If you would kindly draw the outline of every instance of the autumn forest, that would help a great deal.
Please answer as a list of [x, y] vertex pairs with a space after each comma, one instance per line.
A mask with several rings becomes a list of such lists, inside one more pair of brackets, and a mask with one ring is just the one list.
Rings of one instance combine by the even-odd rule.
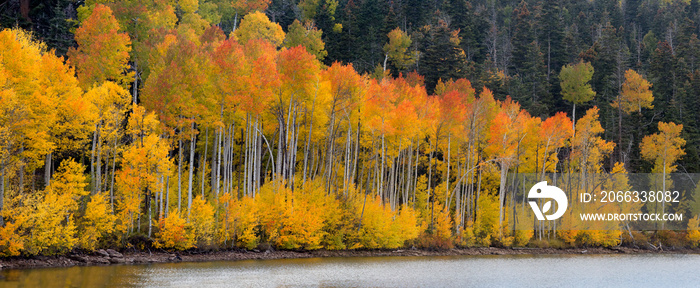
[[434, 248], [497, 246], [565, 247], [634, 245], [651, 239], [669, 246], [699, 246], [700, 218], [687, 219], [688, 231], [632, 231], [621, 228], [602, 231], [568, 231], [536, 222], [530, 230], [514, 230], [509, 224], [513, 200], [506, 179], [515, 173], [615, 173], [700, 173], [700, 77], [699, 2], [695, 0], [560, 1], [548, 0], [494, 1], [259, 0], [41, 1], [6, 1], [0, 8], [0, 163], [0, 256], [59, 255], [102, 248], [182, 250], [253, 249], [265, 245], [288, 250]]

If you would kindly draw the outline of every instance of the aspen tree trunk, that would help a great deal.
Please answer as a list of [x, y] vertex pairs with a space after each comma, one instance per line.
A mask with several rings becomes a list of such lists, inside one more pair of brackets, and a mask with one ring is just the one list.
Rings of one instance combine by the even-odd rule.
[[386, 189], [384, 190], [389, 203], [390, 208], [393, 212], [394, 208], [394, 202], [393, 204], [394, 198], [393, 188], [394, 180], [394, 166], [396, 166], [397, 165], [392, 165], [390, 169], [389, 166], [389, 162], [388, 160], [386, 165], [388, 170], [387, 173], [388, 173], [387, 178]]
[[[285, 180], [289, 178], [289, 166], [291, 166], [290, 160], [291, 158], [291, 144], [293, 137], [293, 122], [290, 127], [290, 123], [296, 110], [296, 105], [293, 105], [294, 101], [293, 96], [290, 100], [286, 122], [285, 129], [285, 148], [284, 152], [285, 158], [283, 162], [283, 175]], [[290, 181], [288, 181], [287, 184], [288, 186]]]
[[231, 129], [230, 125], [226, 128], [225, 139], [226, 139], [224, 163], [224, 178], [225, 180], [223, 185], [224, 187], [224, 194], [230, 193], [231, 189], [230, 182], [231, 184], [231, 149], [232, 145], [231, 136]]
[[193, 165], [195, 153], [195, 149], [196, 135], [194, 130], [195, 128], [194, 123], [194, 119], [191, 119], [191, 127], [190, 150], [189, 164], [188, 187], [188, 221], [190, 215], [192, 203], [193, 177], [193, 173], [194, 167]]
[[[478, 171], [478, 177], [477, 184], [476, 197], [474, 201], [475, 202], [475, 206], [474, 213], [476, 214], [476, 212], [477, 212], [479, 208], [478, 201], [480, 196], [480, 192], [482, 176], [482, 170], [479, 166]], [[475, 214], [474, 217], [474, 219], [476, 219], [476, 215]]]
[[333, 186], [333, 165], [336, 151], [335, 148], [335, 129], [331, 126], [331, 131], [328, 143], [328, 152], [326, 156], [328, 161], [327, 169], [326, 173], [327, 177], [328, 192], [331, 193]]
[[450, 198], [446, 206], [446, 210], [450, 211], [449, 210], [453, 196], [454, 195], [455, 204], [454, 215], [455, 215], [454, 228], [455, 234], [458, 229], [459, 225], [460, 201], [460, 190], [461, 178], [460, 176], [462, 172], [459, 157], [456, 164], [457, 170], [457, 174], [455, 174], [456, 179], [454, 191], [450, 193]]
[[206, 162], [208, 151], [208, 127], [206, 127], [205, 131], [205, 149], [204, 154], [200, 156], [200, 161], [201, 165], [200, 166], [201, 172], [201, 176], [200, 180], [201, 184], [201, 196], [203, 200], [205, 195], [204, 193], [205, 185], [204, 186], [205, 178]]
[[135, 73], [134, 74], [133, 92], [133, 103], [134, 105], [137, 104], [138, 92], [138, 77], [139, 79], [138, 70], [138, 66], [137, 61], [134, 61], [133, 69]]
[[169, 194], [170, 187], [169, 183], [170, 177], [170, 173], [168, 173], [168, 174], [166, 177], [166, 183], [165, 181], [166, 188], [165, 186], [166, 192], [166, 198], [165, 209], [165, 213], [164, 217], [168, 218], [169, 213], [170, 202], [169, 204], [170, 197]]
[[346, 134], [345, 154], [344, 169], [344, 182], [343, 184], [344, 196], [347, 197], [348, 191], [349, 180], [350, 172], [349, 174], [350, 165], [351, 159], [350, 161], [351, 137], [351, 132], [352, 128], [351, 123], [348, 123], [348, 130]]
[[45, 187], [49, 186], [51, 177], [52, 154], [53, 153], [48, 153], [45, 158], [45, 166], [44, 181]]
[[405, 161], [404, 160], [405, 165], [402, 166], [402, 183], [400, 187], [403, 187], [403, 204], [407, 206], [409, 198], [409, 190], [411, 174], [411, 168], [412, 164], [410, 160], [412, 157], [412, 141], [410, 146], [405, 150], [404, 154], [409, 156], [407, 160], [405, 155], [404, 157]]
[[216, 180], [215, 178], [216, 186], [216, 191], [215, 195], [217, 199], [219, 196], [220, 189], [221, 169], [221, 161], [223, 150], [222, 152], [223, 146], [222, 148], [223, 134], [223, 127], [221, 127], [218, 134], [217, 147], [218, 153], [217, 157], [216, 172]]
[[229, 193], [233, 193], [233, 189], [234, 165], [234, 148], [235, 144], [234, 140], [235, 128], [233, 124], [231, 124], [230, 127], [229, 144], [230, 142], [229, 149], [229, 159], [228, 163], [229, 167], [229, 187], [228, 191]]
[[211, 192], [215, 195], [216, 199], [218, 195], [219, 194], [215, 193], [217, 188], [215, 179], [218, 177], [217, 172], [217, 162], [216, 160], [219, 147], [218, 142], [219, 144], [219, 135], [218, 131], [214, 130], [214, 137], [212, 145], [213, 145], [212, 150], [210, 173], [210, 180]]
[[229, 174], [230, 179], [229, 183], [230, 187], [229, 192], [233, 194], [234, 188], [234, 187], [233, 181], [235, 169], [234, 171], [234, 165], [235, 157], [234, 153], [235, 141], [235, 124], [231, 124], [231, 128], [230, 143], [231, 141], [230, 150], [230, 159], [229, 163], [230, 169], [230, 176]]
[[471, 219], [471, 207], [472, 203], [471, 201], [473, 197], [473, 182], [474, 172], [472, 168], [472, 137], [470, 137], [470, 141], [468, 142], [467, 153], [467, 160], [465, 169], [467, 170], [467, 179], [465, 182], [466, 192], [465, 190], [466, 198], [464, 202], [465, 209], [464, 214]]
[[233, 193], [234, 189], [234, 169], [235, 154], [234, 156], [235, 142], [234, 136], [235, 134], [235, 129], [234, 124], [230, 124], [230, 128], [229, 143], [230, 141], [229, 150], [229, 164], [228, 162], [229, 168], [229, 190], [228, 188], [229, 193]]
[[[257, 122], [258, 122], [257, 117], [256, 117], [255, 121], [251, 121], [251, 141], [250, 145], [251, 149], [250, 164], [250, 189], [249, 187], [251, 197], [255, 197], [257, 190], [258, 172], [262, 163], [259, 163], [258, 152], [258, 147], [259, 145], [258, 140], [259, 134]], [[281, 174], [283, 172], [280, 170]]]
[[[254, 152], [257, 141], [254, 140], [257, 135], [257, 131], [255, 129], [255, 125], [251, 116], [250, 120], [248, 124], [248, 130], [247, 149], [248, 153], [247, 160], [246, 186], [246, 195], [252, 196], [254, 192], [254, 177], [255, 173], [254, 171], [256, 167], [255, 164], [256, 159], [255, 156], [256, 154]], [[276, 172], [273, 166], [273, 174]], [[273, 175], [273, 178], [277, 176]]]
[[404, 190], [405, 190], [404, 195], [405, 195], [404, 204], [408, 204], [410, 189], [411, 189], [412, 177], [412, 170], [411, 168], [413, 164], [413, 139], [411, 139], [411, 142], [407, 151], [408, 156], [408, 160], [406, 172], [406, 180]]
[[385, 204], [384, 187], [384, 177], [385, 171], [384, 173], [385, 161], [385, 137], [384, 133], [382, 133], [381, 154], [381, 161], [379, 189], [379, 194], [383, 204], [384, 202]]
[[[282, 172], [283, 150], [283, 146], [285, 130], [283, 119], [283, 116], [278, 116], [278, 127], [279, 136], [278, 134], [277, 160], [275, 170], [275, 176], [273, 176], [273, 180], [281, 176]], [[281, 110], [279, 113], [283, 113]]]
[[231, 180], [230, 177], [230, 149], [231, 145], [230, 136], [230, 126], [225, 127], [224, 138], [224, 143], [223, 166], [223, 185], [222, 183], [223, 189], [223, 194], [227, 194], [230, 190], [230, 186], [229, 184]]
[[326, 143], [327, 146], [326, 151], [327, 151], [325, 156], [327, 161], [327, 165], [325, 165], [326, 172], [324, 170], [324, 175], [327, 185], [328, 193], [330, 193], [331, 187], [331, 181], [332, 173], [331, 173], [333, 158], [335, 133], [334, 129], [335, 121], [335, 102], [334, 102], [331, 109], [331, 115], [330, 120], [328, 124], [328, 135]]
[[94, 195], [95, 187], [95, 166], [94, 168], [95, 160], [95, 155], [98, 130], [98, 125], [96, 122], [95, 127], [95, 132], [93, 133], [93, 137], [91, 153], [90, 162], [90, 166], [91, 186], [92, 184], [91, 190]]
[[400, 200], [406, 201], [406, 196], [404, 195], [405, 191], [403, 187], [405, 179], [405, 175], [407, 160], [405, 155], [406, 153], [406, 149], [402, 149], [400, 152], [400, 163], [397, 167], [397, 182], [396, 186], [397, 202], [398, 207], [400, 207], [401, 202]]
[[[354, 158], [353, 162], [352, 175], [351, 179], [352, 183], [358, 182], [356, 179], [356, 174], [358, 162], [359, 150], [359, 141], [361, 129], [360, 123], [358, 120], [358, 124], [355, 143]], [[359, 190], [359, 186], [358, 189], [356, 190]], [[361, 175], [360, 178], [362, 177]]]
[[[447, 168], [445, 180], [446, 185], [445, 196], [447, 201], [448, 194], [451, 198], [451, 193], [449, 192], [450, 172], [451, 144], [451, 135], [452, 134], [448, 133], [448, 145], [447, 164]], [[446, 209], [448, 209], [450, 203], [446, 201], [445, 202], [447, 206]]]
[[102, 148], [101, 141], [102, 143], [101, 135], [100, 131], [102, 127], [100, 123], [98, 130], [97, 141], [97, 155], [96, 164], [95, 162], [96, 167], [95, 192], [99, 193], [101, 189], [101, 182], [102, 178], [101, 167], [101, 160]]
[[463, 172], [463, 168], [467, 163], [463, 163], [461, 166], [458, 160], [457, 166], [458, 170], [456, 175], [459, 179], [455, 185], [456, 192], [455, 199], [456, 202], [455, 207], [456, 222], [455, 229], [455, 234], [459, 235], [458, 233], [461, 227], [462, 223], [462, 204], [463, 206], [462, 195], [463, 191], [462, 190], [463, 185], [462, 184], [462, 180], [461, 176]]
[[113, 155], [112, 168], [110, 188], [110, 204], [112, 213], [114, 213], [114, 188], [115, 174], [117, 155], [117, 138], [119, 137], [115, 137], [113, 144]]
[[[24, 185], [24, 180], [25, 168], [24, 159], [21, 159], [20, 161], [19, 174], [19, 193], [21, 194], [23, 193]], [[23, 155], [24, 151], [24, 146], [22, 142], [20, 145], [20, 155]]]
[[245, 152], [244, 144], [245, 140], [243, 135], [245, 135], [243, 129], [241, 129], [242, 140], [241, 138], [240, 152], [238, 158], [238, 178], [237, 180], [238, 184], [237, 195], [239, 198], [242, 194], [241, 193], [243, 187], [242, 186], [242, 178], [244, 174], [242, 174], [244, 169], [241, 167], [244, 167], [244, 163], [243, 160]]
[[159, 220], [163, 219], [164, 215], [164, 210], [163, 212], [164, 206], [164, 197], [165, 183], [163, 175], [161, 173], [160, 180], [160, 187], [161, 185], [160, 193]]
[[361, 172], [358, 178], [357, 183], [358, 181], [357, 190], [355, 191], [359, 192], [363, 191], [365, 193], [367, 193], [367, 191], [364, 191], [362, 189], [363, 179], [366, 165], [362, 165]]
[[[309, 154], [309, 149], [311, 141], [313, 128], [313, 117], [310, 117], [309, 124], [309, 130], [307, 136], [307, 142], [305, 147], [304, 158], [302, 181], [302, 185], [304, 185], [306, 181], [307, 175], [307, 165]], [[313, 115], [315, 107], [315, 100], [312, 106], [311, 116], [312, 115]]]
[[[250, 194], [253, 198], [257, 190], [257, 185], [256, 183], [257, 179], [256, 175], [257, 175], [260, 163], [258, 163], [258, 152], [257, 154], [258, 146], [258, 141], [259, 133], [257, 125], [257, 116], [255, 121], [251, 123], [252, 127], [251, 134], [251, 143], [250, 172]], [[282, 171], [280, 168], [280, 174], [277, 175], [277, 177], [280, 177]]]
[[[427, 187], [428, 191], [428, 197], [426, 205], [431, 207], [425, 207], [427, 208], [425, 209], [430, 208], [431, 212], [430, 226], [432, 230], [433, 224], [433, 211], [432, 206], [430, 205], [433, 201], [431, 196], [432, 190], [431, 188], [432, 184], [432, 166], [433, 152], [434, 148], [430, 147], [431, 150], [429, 154], [429, 158], [428, 179], [428, 183]], [[435, 147], [437, 147], [437, 136], [436, 139]]]
[[5, 167], [4, 162], [1, 164], [2, 168], [0, 168], [0, 227], [4, 227], [4, 220], [2, 210], [3, 212], [4, 205], [4, 201], [5, 181]]
[[297, 155], [298, 149], [299, 131], [301, 123], [298, 123], [297, 120], [298, 115], [295, 112], [295, 119], [294, 123], [295, 127], [295, 133], [294, 141], [292, 147], [292, 155], [290, 163], [290, 185], [293, 192], [295, 185], [295, 175]]
[[150, 192], [146, 192], [149, 197], [149, 201], [147, 201], [148, 205], [148, 237], [150, 238], [152, 234], [152, 209], [150, 201]]
[[[246, 141], [247, 151], [247, 159], [246, 163], [247, 169], [245, 178], [246, 186], [246, 195], [252, 197], [254, 194], [254, 178], [256, 166], [255, 162], [256, 158], [255, 147], [257, 144], [256, 138], [257, 134], [256, 128], [252, 116], [251, 116], [247, 127], [248, 131], [248, 136]], [[273, 167], [273, 174], [275, 174], [275, 171]]]
[[291, 152], [291, 140], [293, 136], [294, 130], [293, 132], [294, 126], [289, 124], [293, 116], [291, 110], [287, 117], [286, 126], [285, 140], [284, 142], [285, 146], [283, 164], [282, 175], [282, 179], [285, 180], [286, 185], [289, 186], [289, 171]]
[[182, 183], [181, 176], [183, 152], [183, 145], [181, 137], [179, 137], [178, 144], [179, 149], [178, 150], [179, 157], [178, 164], [178, 212], [182, 213], [181, 212], [181, 202], [182, 196], [181, 197], [182, 188], [181, 190]]
[[415, 160], [416, 158], [415, 165], [413, 181], [413, 190], [412, 188], [413, 193], [412, 197], [413, 201], [413, 207], [415, 210], [416, 198], [416, 193], [418, 177], [419, 154], [420, 143], [419, 139], [416, 147]]
[[310, 170], [308, 175], [310, 179], [315, 178], [315, 171], [317, 162], [318, 154], [316, 151], [316, 144], [314, 143], [311, 148], [310, 153], [313, 157], [311, 160]]
[[[257, 180], [255, 186], [254, 185], [255, 191], [254, 189], [253, 197], [259, 193], [261, 185], [261, 176], [262, 154], [262, 146], [264, 134], [263, 136], [262, 131], [262, 123], [260, 123], [258, 115], [256, 118], [256, 132], [257, 130], [256, 137], [256, 156], [257, 160], [255, 164], [256, 168], [256, 176], [255, 174]], [[257, 127], [260, 126], [260, 128]]]
[[249, 113], [246, 117], [246, 129], [244, 143], [245, 141], [244, 158], [245, 158], [244, 163], [243, 169], [244, 179], [244, 190], [245, 196], [249, 196], [250, 184], [249, 179], [250, 171], [249, 173], [250, 167], [249, 168], [250, 159], [249, 161], [250, 155], [250, 137], [251, 129], [250, 116]]
[[229, 144], [228, 129], [227, 125], [224, 129], [223, 138], [224, 136], [223, 142], [222, 169], [223, 170], [222, 175], [222, 193], [224, 194], [228, 193], [228, 175], [229, 177], [228, 168], [229, 152], [229, 148], [230, 142]]
[[[502, 160], [500, 169], [501, 167], [500, 176], [501, 176], [499, 188], [499, 229], [501, 229], [503, 218], [503, 209], [504, 203], [506, 178], [507, 174], [508, 166], [505, 162], [506, 162], [506, 160]], [[500, 236], [499, 236], [502, 240], [502, 232], [499, 232]], [[498, 230], [501, 231], [503, 230]]]
[[[105, 152], [105, 156], [104, 179], [101, 183], [101, 188], [100, 192], [106, 192], [109, 185], [109, 175], [111, 175], [110, 170], [110, 162], [109, 152]], [[110, 143], [106, 143], [107, 146]]]
[[160, 178], [161, 177], [156, 176], [157, 178], [159, 188], [160, 186], [160, 191], [156, 191], [154, 197], [155, 195], [155, 204], [154, 208], [158, 217], [159, 220], [162, 212], [160, 209], [163, 200], [162, 195], [162, 182]]

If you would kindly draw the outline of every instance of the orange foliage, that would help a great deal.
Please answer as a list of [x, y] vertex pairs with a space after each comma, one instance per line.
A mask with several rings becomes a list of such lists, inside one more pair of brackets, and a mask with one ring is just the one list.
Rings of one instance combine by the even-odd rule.
[[159, 231], [156, 235], [153, 245], [156, 248], [180, 250], [184, 250], [195, 247], [195, 234], [192, 227], [184, 218], [180, 216], [180, 213], [177, 209], [169, 213], [167, 217], [161, 219], [158, 224]]
[[78, 45], [77, 49], [71, 48], [68, 53], [71, 64], [75, 66], [82, 87], [86, 89], [95, 84], [100, 84], [105, 81], [110, 80], [118, 83], [127, 88], [132, 76], [127, 74], [129, 55], [131, 48], [131, 42], [129, 36], [125, 33], [119, 33], [120, 26], [109, 7], [97, 3], [90, 15], [75, 32], [75, 38]]

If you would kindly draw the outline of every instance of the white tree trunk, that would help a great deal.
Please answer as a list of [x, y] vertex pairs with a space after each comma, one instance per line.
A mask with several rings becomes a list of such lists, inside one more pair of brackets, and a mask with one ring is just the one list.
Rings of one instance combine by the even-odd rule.
[[192, 203], [193, 179], [193, 173], [194, 167], [193, 165], [195, 153], [196, 136], [194, 128], [194, 119], [192, 119], [191, 126], [190, 150], [189, 164], [188, 187], [188, 207], [187, 205], [188, 213], [188, 220], [190, 215]]

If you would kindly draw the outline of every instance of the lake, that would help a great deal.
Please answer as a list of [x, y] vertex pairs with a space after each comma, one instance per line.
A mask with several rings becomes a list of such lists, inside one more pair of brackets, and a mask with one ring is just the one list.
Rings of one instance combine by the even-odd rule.
[[0, 271], [0, 287], [242, 287], [475, 287], [501, 287], [505, 286], [536, 287], [697, 287], [700, 283], [700, 255], [643, 255], [510, 255], [488, 256], [320, 258], [269, 260], [222, 261], [216, 262], [54, 268]]

